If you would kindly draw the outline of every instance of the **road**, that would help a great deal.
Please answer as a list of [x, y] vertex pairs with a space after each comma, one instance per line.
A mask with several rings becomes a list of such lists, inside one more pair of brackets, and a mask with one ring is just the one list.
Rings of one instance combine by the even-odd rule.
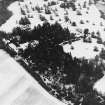
[[24, 68], [23, 68], [13, 59], [5, 52], [2, 50], [0, 50], [0, 105], [66, 105], [52, 96], [38, 84], [38, 82], [25, 71]]

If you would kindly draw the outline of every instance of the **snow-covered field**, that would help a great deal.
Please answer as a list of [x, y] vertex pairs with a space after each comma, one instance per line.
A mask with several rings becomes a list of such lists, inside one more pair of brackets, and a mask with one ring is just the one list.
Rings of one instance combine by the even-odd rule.
[[19, 21], [21, 17], [20, 8], [17, 1], [15, 2], [14, 2], [11, 4], [10, 5], [8, 8], [9, 11], [12, 11], [13, 15], [3, 24], [1, 25], [0, 30], [6, 31], [7, 32], [11, 32], [13, 28], [17, 26], [16, 20], [17, 21], [18, 20]]
[[[49, 94], [39, 85], [37, 81], [30, 76], [20, 65], [5, 52], [2, 50], [0, 50], [0, 62], [1, 62], [0, 65], [0, 105], [66, 105], [64, 104], [55, 98], [53, 97]], [[2, 60], [2, 63], [1, 61]]]

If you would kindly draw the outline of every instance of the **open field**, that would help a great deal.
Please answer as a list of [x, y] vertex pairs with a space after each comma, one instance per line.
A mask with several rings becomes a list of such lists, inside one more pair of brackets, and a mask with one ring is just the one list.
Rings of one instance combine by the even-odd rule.
[[7, 20], [12, 16], [12, 12], [8, 11], [7, 7], [13, 2], [18, 0], [3, 0], [1, 1], [0, 2], [0, 27], [3, 23], [7, 22], [5, 21]]

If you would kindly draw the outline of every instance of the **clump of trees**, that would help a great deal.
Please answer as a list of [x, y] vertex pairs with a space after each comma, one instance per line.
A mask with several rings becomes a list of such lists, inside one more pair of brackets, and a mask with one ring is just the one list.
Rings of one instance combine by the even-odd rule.
[[47, 14], [51, 14], [51, 10], [47, 7], [46, 9], [45, 7], [45, 13]]
[[19, 22], [20, 25], [29, 25], [30, 24], [30, 20], [25, 16], [26, 17], [22, 17]]
[[36, 5], [35, 10], [39, 13], [43, 12], [42, 11], [41, 7], [37, 6]]
[[60, 4], [60, 7], [66, 9], [72, 8], [73, 11], [77, 10], [76, 9], [76, 7], [74, 3], [70, 1], [71, 2], [64, 2]]
[[57, 4], [55, 1], [50, 1], [52, 2], [48, 2], [48, 6], [53, 6]]

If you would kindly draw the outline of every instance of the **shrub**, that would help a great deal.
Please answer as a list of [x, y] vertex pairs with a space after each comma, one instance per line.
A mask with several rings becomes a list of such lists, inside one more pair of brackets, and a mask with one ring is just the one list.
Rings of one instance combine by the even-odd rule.
[[56, 2], [55, 1], [51, 1], [51, 5], [56, 5]]
[[54, 20], [52, 15], [51, 17], [50, 15], [50, 20]]
[[66, 23], [67, 22], [69, 21], [69, 17], [67, 16], [64, 17]]
[[96, 31], [98, 32], [96, 33], [99, 38], [101, 34], [100, 31]]
[[77, 11], [77, 15], [81, 15], [83, 14], [79, 11]]
[[45, 11], [46, 14], [51, 14], [51, 10], [48, 8], [46, 8]]
[[65, 9], [68, 8], [66, 9], [72, 8], [73, 11], [77, 10], [76, 9], [75, 4], [71, 2], [63, 2], [65, 3], [62, 3], [61, 2], [60, 7]]
[[85, 30], [84, 28], [84, 33], [85, 35], [89, 33], [89, 29], [87, 27]]
[[92, 38], [96, 38], [94, 30], [92, 33], [91, 31], [91, 36]]
[[97, 46], [95, 46], [94, 49], [95, 52], [98, 52], [99, 51]]
[[29, 19], [26, 17], [22, 18], [21, 19], [19, 22], [20, 25], [29, 25], [30, 23]]
[[91, 37], [87, 37], [82, 40], [87, 43], [91, 43], [92, 41]]
[[84, 21], [82, 20], [80, 20], [80, 24], [84, 24]]
[[35, 11], [35, 8], [33, 7], [31, 7], [32, 11]]
[[89, 20], [86, 20], [87, 23], [89, 23]]
[[100, 11], [101, 17], [101, 18], [105, 19], [105, 15], [103, 11]]
[[102, 47], [102, 49], [100, 53], [100, 57], [103, 59], [105, 59], [105, 51]]
[[76, 22], [72, 22], [71, 26], [72, 24], [72, 26], [76, 26]]
[[38, 6], [35, 7], [35, 9], [39, 12], [37, 13], [41, 13], [41, 8]]
[[103, 43], [102, 38], [98, 37], [97, 38], [97, 42], [98, 44], [102, 44]]
[[104, 23], [100, 22], [100, 26], [103, 26], [103, 24]]
[[74, 46], [71, 46], [72, 51], [74, 48]]
[[44, 16], [40, 15], [39, 16], [40, 20], [42, 21], [46, 21], [46, 18]]
[[67, 16], [68, 15], [68, 11], [66, 10], [64, 14], [65, 15]]
[[26, 15], [25, 10], [24, 11], [21, 7], [20, 11], [21, 9], [21, 14], [24, 15]]
[[60, 6], [62, 8], [66, 8], [66, 7], [65, 3], [61, 3]]

